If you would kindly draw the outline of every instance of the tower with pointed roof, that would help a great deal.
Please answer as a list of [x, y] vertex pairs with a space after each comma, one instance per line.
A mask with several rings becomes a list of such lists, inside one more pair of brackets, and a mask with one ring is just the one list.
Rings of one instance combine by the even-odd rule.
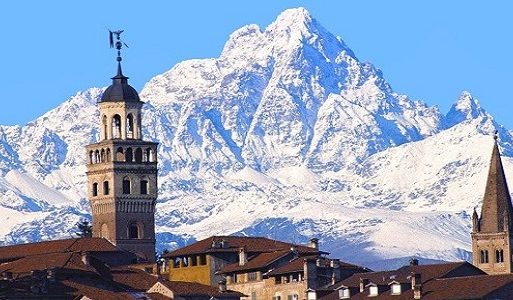
[[122, 71], [120, 50], [122, 45], [117, 31], [118, 39], [116, 46], [118, 51], [117, 64], [117, 74], [112, 79], [112, 84], [106, 89], [98, 103], [100, 114], [100, 141], [86, 146], [88, 159], [87, 164], [88, 196], [91, 208], [93, 221], [93, 237], [101, 237], [107, 239], [119, 247], [137, 254], [141, 261], [153, 262], [155, 258], [155, 232], [154, 217], [157, 194], [157, 143], [142, 140], [141, 111], [143, 103], [140, 99], [136, 90], [128, 84], [128, 77], [124, 76]]
[[472, 218], [473, 229], [472, 232], [472, 242], [473, 264], [489, 274], [497, 274], [512, 273], [513, 268], [512, 261], [513, 225], [512, 227], [513, 215], [513, 208], [497, 142], [497, 137], [495, 134], [495, 139], [482, 206], [480, 218], [475, 209]]

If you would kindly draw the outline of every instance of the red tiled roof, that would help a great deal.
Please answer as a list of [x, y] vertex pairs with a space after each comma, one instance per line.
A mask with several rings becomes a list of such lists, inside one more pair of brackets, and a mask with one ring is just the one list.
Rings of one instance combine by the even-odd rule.
[[[294, 244], [270, 239], [263, 237], [230, 236], [229, 236], [214, 236], [201, 240], [190, 245], [173, 251], [165, 255], [165, 257], [174, 257], [197, 254], [208, 253], [233, 252], [238, 252], [241, 247], [245, 247], [247, 252], [271, 252], [281, 250], [288, 251], [291, 247], [295, 247], [299, 253], [313, 253], [311, 254], [319, 253], [320, 251], [304, 245], [298, 245]], [[226, 244], [225, 248], [217, 247], [212, 247], [214, 242], [218, 243], [224, 240]]]
[[[374, 272], [355, 274], [348, 278], [326, 289], [333, 291], [322, 297], [323, 300], [338, 300], [338, 293], [337, 289], [343, 286], [351, 288], [353, 294], [350, 299], [368, 299], [368, 293], [367, 289], [364, 293], [359, 293], [360, 278], [364, 278], [377, 285], [380, 286], [380, 295], [375, 299], [413, 299], [413, 293], [411, 286], [411, 274], [416, 273], [421, 275], [422, 289], [426, 295], [433, 293], [435, 289], [454, 289], [448, 285], [442, 288], [444, 282], [452, 282], [457, 285], [466, 285], [458, 280], [465, 282], [469, 278], [482, 277], [485, 273], [467, 262], [457, 262], [451, 263], [427, 265], [407, 266], [392, 271]], [[389, 284], [393, 281], [403, 284], [406, 289], [401, 295], [391, 295]], [[428, 298], [423, 296], [422, 299], [461, 299], [459, 298], [450, 298], [440, 297]]]
[[306, 259], [310, 258], [314, 258], [314, 256], [309, 256], [311, 257], [298, 257], [293, 259], [287, 263], [273, 270], [266, 275], [272, 276], [273, 275], [284, 274], [303, 271], [304, 269], [304, 263]]
[[83, 251], [96, 251], [100, 252], [107, 251], [119, 251], [121, 250], [107, 240], [102, 238], [75, 238], [73, 239], [68, 239], [22, 244], [0, 247], [0, 261], [5, 261], [27, 256], [51, 253], [80, 252]]
[[462, 276], [467, 275], [476, 275], [485, 274], [484, 272], [478, 269], [467, 262], [455, 262], [453, 263], [423, 265], [405, 266], [396, 270], [391, 271], [371, 272], [355, 274], [339, 283], [337, 285], [351, 286], [354, 287], [359, 286], [360, 278], [365, 278], [378, 285], [387, 285], [392, 280], [402, 283], [406, 283], [410, 282], [409, 276], [413, 273], [421, 274], [421, 280], [424, 282], [435, 278], [439, 278], [443, 277], [451, 272], [453, 272], [462, 267], [468, 267], [471, 274], [462, 274]]
[[78, 253], [50, 253], [48, 254], [42, 254], [25, 257], [12, 261], [0, 264], [0, 272], [9, 271], [13, 272], [15, 274], [29, 273], [34, 270], [63, 269], [91, 272], [97, 272], [94, 268], [83, 263], [81, 259], [81, 255]]
[[274, 252], [269, 252], [259, 253], [253, 256], [248, 258], [248, 262], [241, 266], [238, 262], [226, 265], [220, 271], [220, 273], [227, 273], [231, 272], [247, 270], [258, 269], [266, 267], [277, 260], [293, 253], [290, 251], [276, 251]]

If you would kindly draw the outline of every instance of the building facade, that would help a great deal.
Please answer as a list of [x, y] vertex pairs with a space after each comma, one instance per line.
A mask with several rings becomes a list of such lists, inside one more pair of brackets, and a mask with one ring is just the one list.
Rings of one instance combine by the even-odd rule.
[[86, 146], [88, 160], [87, 165], [88, 195], [92, 213], [93, 237], [105, 238], [122, 249], [130, 251], [138, 255], [140, 261], [153, 262], [155, 258], [155, 232], [154, 217], [157, 194], [157, 143], [143, 140], [142, 136], [141, 111], [143, 103], [140, 99], [136, 90], [128, 84], [128, 78], [122, 74], [120, 52], [121, 44], [117, 44], [118, 50], [118, 68], [117, 75], [112, 78], [112, 85], [107, 88], [98, 104], [100, 115], [100, 141]]
[[512, 252], [513, 208], [497, 142], [496, 136], [491, 159], [480, 218], [474, 209], [472, 220], [473, 223], [472, 240], [473, 264], [484, 271], [489, 274], [503, 274], [512, 273]]

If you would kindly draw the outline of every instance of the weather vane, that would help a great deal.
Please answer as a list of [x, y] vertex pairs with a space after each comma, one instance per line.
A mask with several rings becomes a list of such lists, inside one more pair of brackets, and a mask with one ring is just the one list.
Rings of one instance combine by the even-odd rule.
[[[109, 34], [110, 48], [114, 48], [114, 46], [117, 50], [117, 61], [120, 62], [121, 62], [122, 58], [121, 57], [121, 53], [120, 51], [123, 45], [127, 48], [129, 48], [128, 46], [120, 37], [124, 30], [120, 30], [112, 31], [109, 28]], [[114, 44], [114, 34], [116, 37], [116, 41]]]

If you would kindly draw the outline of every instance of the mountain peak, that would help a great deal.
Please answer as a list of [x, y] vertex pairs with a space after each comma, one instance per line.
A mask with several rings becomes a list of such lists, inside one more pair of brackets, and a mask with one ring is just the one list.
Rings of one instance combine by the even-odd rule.
[[292, 32], [299, 32], [303, 35], [308, 35], [308, 33], [314, 32], [318, 31], [318, 23], [310, 14], [304, 7], [288, 9], [282, 12], [273, 23], [270, 24], [266, 29], [267, 32], [283, 31]]
[[288, 9], [282, 12], [277, 18], [274, 23], [279, 23], [294, 24], [301, 23], [306, 24], [311, 23], [313, 19], [311, 15], [308, 10], [307, 10], [303, 7], [297, 7], [299, 8], [294, 8]]
[[459, 98], [453, 105], [449, 111], [446, 116], [446, 127], [448, 128], [466, 120], [470, 120], [475, 119], [479, 117], [487, 117], [488, 115], [486, 111], [480, 106], [478, 99], [474, 98], [469, 91], [463, 91]]

